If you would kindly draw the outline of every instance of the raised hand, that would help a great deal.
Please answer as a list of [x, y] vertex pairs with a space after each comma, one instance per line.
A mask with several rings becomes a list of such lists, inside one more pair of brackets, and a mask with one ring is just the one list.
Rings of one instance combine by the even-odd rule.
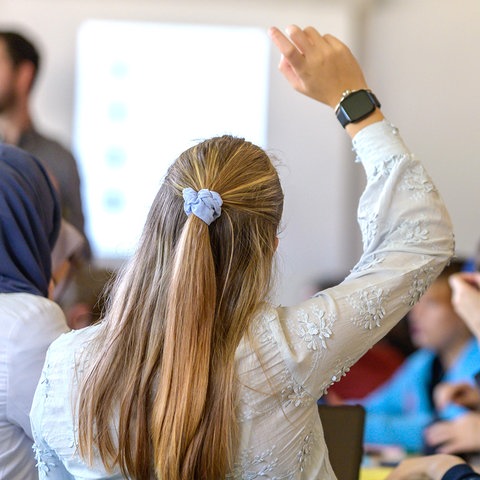
[[[270, 37], [282, 55], [279, 66], [280, 70], [295, 90], [329, 106], [335, 108], [340, 101], [344, 92], [363, 89], [369, 89], [360, 66], [348, 47], [338, 39], [330, 34], [322, 35], [312, 27], [302, 29], [292, 24], [286, 30], [288, 37], [277, 28], [273, 26], [269, 31]], [[362, 128], [383, 118], [381, 112], [377, 109], [374, 113], [364, 120], [347, 126], [348, 133], [352, 136]]]

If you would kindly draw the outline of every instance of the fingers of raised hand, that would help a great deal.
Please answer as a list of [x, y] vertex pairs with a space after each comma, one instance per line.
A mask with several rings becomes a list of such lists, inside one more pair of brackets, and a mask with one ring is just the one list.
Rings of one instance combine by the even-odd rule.
[[269, 31], [269, 35], [273, 42], [276, 46], [280, 52], [288, 61], [291, 65], [296, 66], [302, 58], [303, 54], [299, 49], [297, 45], [295, 44], [281, 32], [278, 28], [272, 27]]
[[295, 70], [290, 63], [285, 57], [282, 57], [279, 64], [279, 69], [285, 77], [290, 84], [297, 90], [301, 90], [301, 81], [297, 74]]
[[273, 41], [284, 57], [286, 57], [294, 68], [299, 69], [307, 63], [309, 57], [319, 53], [324, 49], [329, 47], [328, 43], [324, 41], [322, 36], [312, 27], [308, 27], [302, 30], [301, 28], [295, 25], [291, 25], [286, 28], [287, 37], [276, 28], [270, 29], [270, 35]]

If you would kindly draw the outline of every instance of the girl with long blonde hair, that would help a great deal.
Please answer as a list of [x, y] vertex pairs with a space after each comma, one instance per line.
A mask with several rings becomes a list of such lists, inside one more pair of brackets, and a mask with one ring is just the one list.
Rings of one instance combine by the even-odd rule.
[[[61, 336], [50, 348], [31, 412], [40, 478], [119, 478], [175, 480], [245, 478], [334, 479], [328, 459], [315, 400], [401, 318], [445, 265], [452, 252], [451, 226], [442, 202], [420, 163], [411, 156], [395, 129], [384, 121], [378, 105], [345, 127], [367, 172], [368, 182], [360, 208], [365, 251], [353, 272], [343, 283], [295, 307], [276, 307], [268, 302], [274, 255], [284, 199], [277, 172], [264, 150], [242, 139], [226, 136], [209, 139], [184, 152], [170, 168], [152, 206], [137, 251], [116, 282], [104, 319], [97, 325]], [[280, 68], [295, 89], [327, 105], [335, 106], [346, 90], [367, 91], [361, 70], [347, 47], [330, 35], [321, 36], [315, 29], [290, 27], [288, 39], [275, 28], [269, 33], [283, 55]], [[418, 224], [423, 234], [412, 237], [409, 226]], [[306, 213], [315, 221], [314, 207]]]

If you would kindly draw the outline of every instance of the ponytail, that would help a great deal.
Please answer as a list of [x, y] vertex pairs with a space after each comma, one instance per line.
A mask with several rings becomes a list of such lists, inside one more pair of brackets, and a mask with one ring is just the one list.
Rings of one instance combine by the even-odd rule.
[[[152, 419], [152, 434], [154, 441], [155, 462], [157, 477], [164, 479], [179, 479], [206, 478], [208, 468], [201, 460], [201, 452], [205, 438], [204, 418], [209, 395], [209, 380], [211, 376], [212, 349], [215, 326], [216, 282], [214, 263], [210, 242], [208, 227], [205, 223], [194, 215], [190, 215], [186, 222], [175, 251], [170, 285], [168, 290], [164, 342], [167, 347], [163, 352], [157, 389], [155, 396]], [[215, 452], [224, 452], [226, 446], [224, 438], [217, 438], [215, 445], [210, 444], [208, 448]], [[223, 472], [226, 465], [223, 461], [217, 468]], [[215, 474], [213, 478], [222, 478]]]

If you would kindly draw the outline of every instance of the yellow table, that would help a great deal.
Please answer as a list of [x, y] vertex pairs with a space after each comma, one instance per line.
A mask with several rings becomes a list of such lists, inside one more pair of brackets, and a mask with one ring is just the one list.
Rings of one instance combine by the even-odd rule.
[[360, 471], [360, 475], [359, 480], [384, 480], [393, 469], [389, 467], [362, 467]]

